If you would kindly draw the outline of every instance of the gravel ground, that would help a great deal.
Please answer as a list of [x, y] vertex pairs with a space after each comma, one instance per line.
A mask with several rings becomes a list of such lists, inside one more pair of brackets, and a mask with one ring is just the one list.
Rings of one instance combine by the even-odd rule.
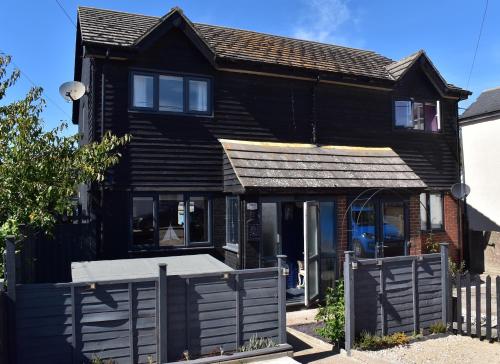
[[462, 336], [449, 335], [442, 337], [425, 339], [411, 343], [408, 347], [399, 347], [377, 351], [367, 352], [359, 352], [360, 356], [354, 355], [356, 359], [362, 362], [367, 362], [366, 358], [380, 359], [390, 363], [413, 364], [441, 363], [452, 364], [478, 363], [493, 364], [500, 363], [500, 343], [490, 343], [473, 338]]

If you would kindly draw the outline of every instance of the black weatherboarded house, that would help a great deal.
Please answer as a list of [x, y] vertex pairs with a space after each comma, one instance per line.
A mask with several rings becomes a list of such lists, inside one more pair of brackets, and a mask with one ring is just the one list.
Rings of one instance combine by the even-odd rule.
[[85, 7], [79, 9], [74, 78], [85, 83], [89, 91], [73, 108], [73, 119], [82, 133], [82, 144], [98, 140], [106, 130], [118, 134], [133, 134], [119, 165], [110, 171], [103, 186], [82, 186], [79, 194], [83, 209], [99, 224], [98, 257], [109, 259], [143, 256], [210, 253], [232, 267], [247, 268], [275, 265], [278, 254], [286, 254], [290, 273], [286, 284], [289, 301], [307, 305], [337, 278], [339, 257], [345, 249], [353, 249], [359, 257], [388, 256], [420, 253], [425, 235], [430, 230], [444, 234], [459, 252], [458, 224], [444, 223], [459, 217], [457, 203], [445, 192], [458, 180], [457, 103], [470, 93], [446, 82], [422, 50], [397, 62], [374, 52], [192, 22], [176, 7], [161, 18]]

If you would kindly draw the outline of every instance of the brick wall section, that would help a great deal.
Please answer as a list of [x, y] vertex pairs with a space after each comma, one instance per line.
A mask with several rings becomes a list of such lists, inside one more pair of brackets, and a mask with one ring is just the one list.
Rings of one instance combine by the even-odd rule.
[[420, 216], [420, 200], [419, 195], [414, 195], [410, 197], [409, 208], [409, 221], [410, 229], [409, 233], [410, 247], [410, 255], [417, 255], [423, 253], [423, 245], [422, 243], [420, 225], [421, 227]]
[[[449, 247], [450, 257], [456, 262], [460, 261], [461, 256], [460, 251], [460, 236], [458, 220], [458, 216], [459, 212], [458, 203], [448, 192], [444, 196], [444, 231], [437, 231], [433, 232], [433, 239], [438, 242], [449, 242]], [[425, 244], [428, 234], [422, 231], [421, 237], [422, 251], [426, 252]]]

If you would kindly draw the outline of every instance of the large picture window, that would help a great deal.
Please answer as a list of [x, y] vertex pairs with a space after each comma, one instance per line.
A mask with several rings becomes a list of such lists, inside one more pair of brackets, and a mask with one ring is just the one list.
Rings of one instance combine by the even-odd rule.
[[429, 231], [436, 230], [444, 230], [444, 216], [443, 195], [440, 191], [436, 193], [422, 193], [420, 196], [420, 206], [421, 226], [421, 230], [425, 230]]
[[132, 227], [131, 240], [132, 248], [181, 248], [196, 245], [211, 245], [212, 241], [211, 234], [211, 200], [206, 196], [197, 196], [185, 194], [161, 194], [146, 195], [132, 197], [132, 214], [131, 223]]
[[432, 102], [423, 102], [411, 100], [396, 100], [394, 106], [395, 110], [394, 114], [395, 120], [395, 127], [400, 128], [418, 130], [429, 132], [437, 132], [441, 130], [440, 113], [440, 101]]
[[156, 112], [186, 114], [197, 114], [208, 115], [212, 113], [211, 98], [211, 79], [207, 78], [173, 74], [164, 74], [144, 72], [131, 72], [131, 107], [132, 109]]

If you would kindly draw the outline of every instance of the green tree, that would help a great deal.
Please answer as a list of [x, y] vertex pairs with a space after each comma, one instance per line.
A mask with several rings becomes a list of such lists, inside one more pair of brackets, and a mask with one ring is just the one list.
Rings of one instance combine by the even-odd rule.
[[[52, 228], [60, 217], [70, 213], [73, 207], [71, 198], [75, 196], [77, 186], [82, 183], [102, 182], [107, 169], [118, 163], [120, 156], [119, 149], [130, 141], [130, 135], [119, 137], [107, 132], [100, 141], [78, 147], [79, 134], [68, 136], [63, 135], [67, 125], [63, 124], [49, 131], [43, 130], [43, 121], [40, 116], [45, 106], [41, 88], [33, 87], [23, 99], [9, 103], [2, 103], [9, 88], [15, 84], [21, 73], [17, 70], [9, 71], [10, 57], [0, 54], [0, 253], [3, 253], [6, 235], [13, 235], [19, 240], [23, 238], [23, 226], [50, 234]], [[4, 274], [0, 262], [0, 277]]]

